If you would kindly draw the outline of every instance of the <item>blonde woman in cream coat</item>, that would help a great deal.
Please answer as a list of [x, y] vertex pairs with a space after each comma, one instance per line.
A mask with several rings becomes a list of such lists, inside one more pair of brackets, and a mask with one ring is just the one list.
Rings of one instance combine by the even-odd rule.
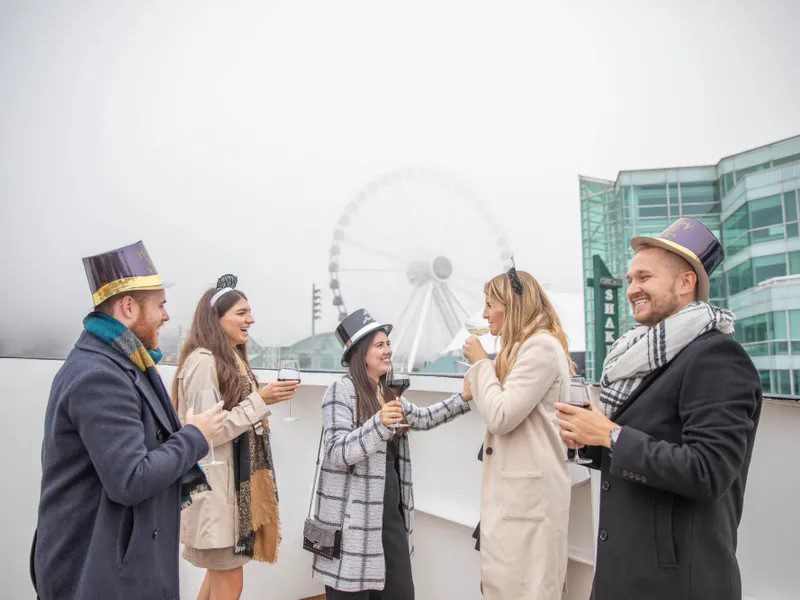
[[475, 336], [468, 338], [462, 350], [472, 366], [465, 378], [463, 396], [471, 399], [487, 423], [483, 449], [480, 542], [482, 590], [486, 600], [561, 600], [567, 565], [567, 537], [571, 481], [556, 420], [554, 403], [567, 401], [571, 370], [566, 338], [557, 315], [541, 287], [531, 275], [511, 268], [509, 272], [496, 276], [485, 285], [486, 302], [484, 312], [492, 334], [501, 337], [502, 347], [493, 363]]

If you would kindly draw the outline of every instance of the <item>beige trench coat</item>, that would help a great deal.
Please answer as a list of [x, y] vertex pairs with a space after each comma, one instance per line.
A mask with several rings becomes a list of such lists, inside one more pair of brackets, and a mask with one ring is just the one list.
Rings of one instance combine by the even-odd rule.
[[[234, 478], [232, 458], [233, 452], [233, 440], [238, 436], [267, 417], [271, 413], [258, 393], [254, 391], [229, 412], [221, 430], [213, 440], [216, 459], [226, 464], [204, 467], [211, 490], [193, 495], [191, 505], [181, 512], [180, 542], [190, 547], [200, 549], [232, 547], [234, 543]], [[189, 355], [180, 371], [175, 375], [178, 380], [177, 410], [181, 422], [185, 423], [186, 413], [195, 394], [205, 389], [219, 388], [214, 357], [209, 350], [198, 348]]]
[[487, 423], [483, 452], [480, 542], [482, 582], [485, 600], [556, 600], [562, 597], [567, 565], [567, 537], [571, 484], [571, 479], [565, 460], [566, 450], [560, 438], [553, 404], [568, 399], [570, 377], [567, 359], [559, 342], [550, 334], [540, 333], [532, 336], [518, 347], [516, 361], [501, 386], [496, 376], [493, 362], [486, 359], [477, 362], [466, 375], [477, 408]]

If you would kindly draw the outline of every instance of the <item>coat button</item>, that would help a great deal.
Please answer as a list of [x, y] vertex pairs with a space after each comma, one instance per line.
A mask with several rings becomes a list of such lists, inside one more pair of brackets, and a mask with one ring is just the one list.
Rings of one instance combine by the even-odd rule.
[[158, 533], [158, 528], [156, 528], [153, 532], [152, 537], [154, 538], [152, 539], [157, 539]]
[[487, 447], [486, 449], [486, 453], [487, 455], [491, 455], [493, 452], [493, 451], [492, 447]]
[[641, 476], [641, 482], [643, 483], [647, 483], [647, 479], [646, 476]]
[[627, 470], [623, 470], [622, 473], [622, 474], [624, 477], [628, 477], [629, 476], [629, 472]]
[[599, 533], [599, 537], [601, 541], [606, 541], [608, 537], [607, 531], [605, 530], [601, 530]]
[[603, 481], [601, 486], [603, 491], [608, 491], [610, 488], [610, 483], [607, 481]]
[[640, 481], [641, 477], [639, 474], [634, 474], [633, 476], [634, 480], [639, 481]]

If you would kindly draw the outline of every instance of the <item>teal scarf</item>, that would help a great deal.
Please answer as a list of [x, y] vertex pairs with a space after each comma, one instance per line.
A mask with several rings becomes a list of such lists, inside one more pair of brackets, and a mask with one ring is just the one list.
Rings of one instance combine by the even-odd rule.
[[[120, 322], [107, 314], [95, 311], [89, 314], [84, 320], [84, 328], [88, 332], [109, 345], [126, 357], [142, 372], [147, 376], [161, 402], [176, 432], [181, 426], [156, 367], [163, 355], [158, 349], [147, 349], [133, 332]], [[192, 504], [191, 495], [195, 493], [210, 490], [210, 486], [203, 471], [199, 465], [195, 464], [181, 477], [181, 496], [180, 505], [182, 509]]]

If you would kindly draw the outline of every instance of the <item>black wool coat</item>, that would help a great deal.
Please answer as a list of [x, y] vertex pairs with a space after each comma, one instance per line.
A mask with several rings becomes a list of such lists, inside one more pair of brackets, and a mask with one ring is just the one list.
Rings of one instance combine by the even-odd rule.
[[761, 408], [761, 387], [757, 372], [746, 352], [732, 337], [714, 330], [697, 338], [665, 366], [650, 374], [611, 418], [623, 427], [612, 454], [605, 448], [588, 449], [602, 475], [596, 570], [592, 595], [593, 600], [645, 599], [650, 600], [741, 600], [741, 580], [736, 556], [737, 530], [741, 518], [747, 474]]
[[201, 431], [193, 426], [180, 428], [171, 404], [159, 397], [145, 374], [139, 371], [130, 360], [91, 334], [83, 333], [54, 379], [46, 412], [42, 454], [42, 485], [31, 567], [41, 600], [178, 600], [178, 540], [180, 517], [180, 477], [209, 450]]

